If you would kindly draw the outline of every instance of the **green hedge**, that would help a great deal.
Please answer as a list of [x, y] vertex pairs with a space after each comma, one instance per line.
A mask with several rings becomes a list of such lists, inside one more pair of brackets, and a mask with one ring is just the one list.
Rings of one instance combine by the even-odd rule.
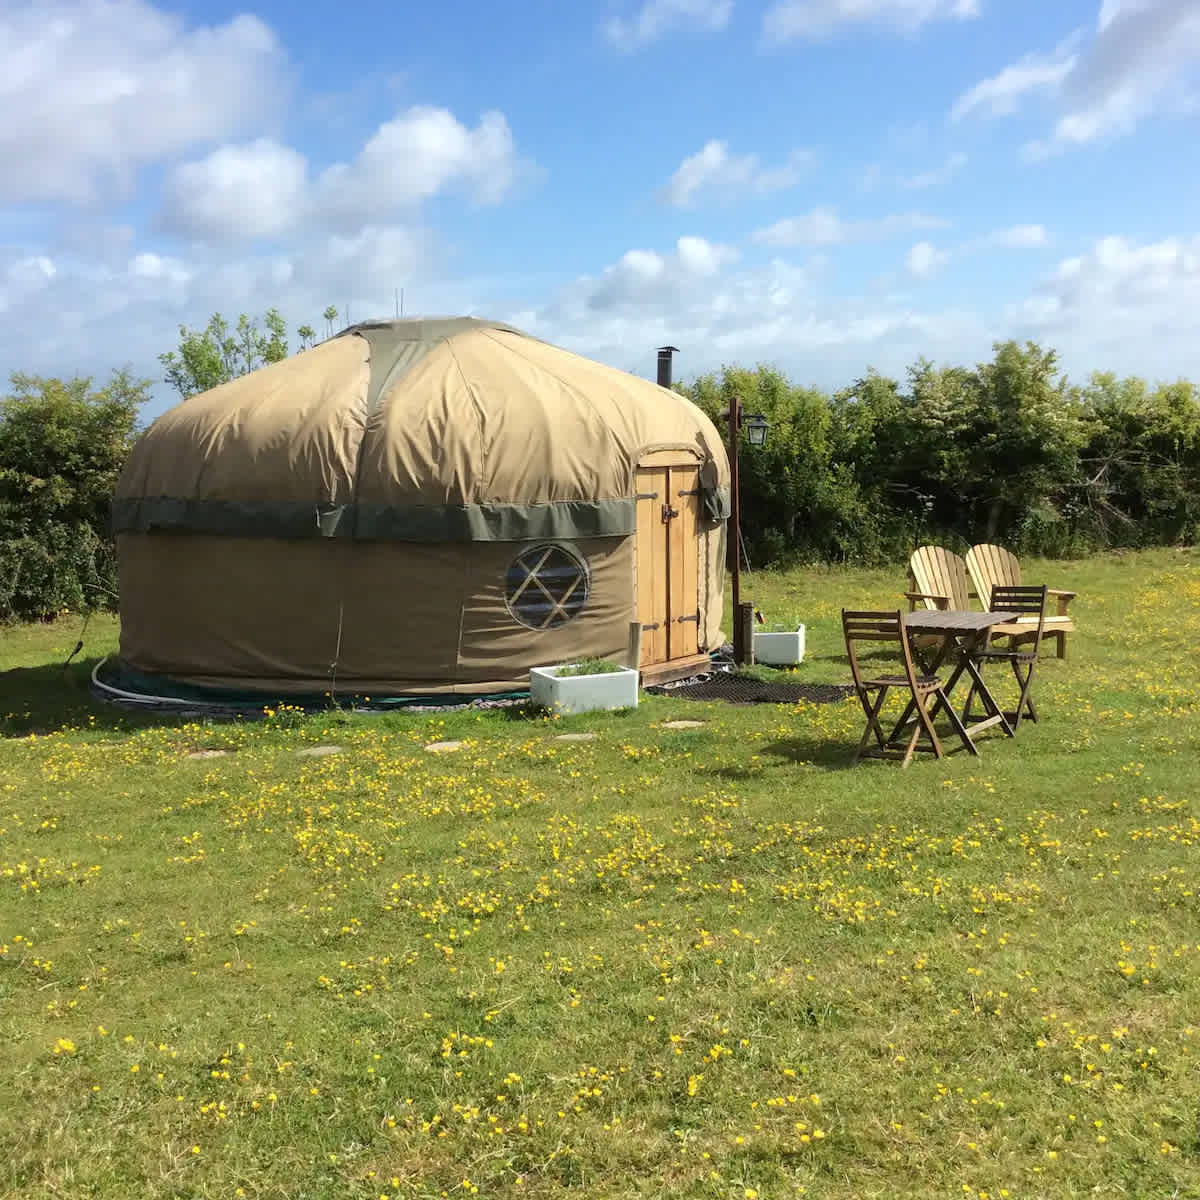
[[728, 368], [679, 388], [724, 428], [730, 396], [740, 396], [746, 413], [763, 412], [771, 422], [765, 447], [741, 447], [742, 532], [748, 555], [758, 565], [799, 561], [879, 563], [903, 561], [915, 545], [933, 541], [961, 550], [977, 541], [999, 542], [1019, 553], [1071, 556], [1099, 549], [1194, 542], [1200, 532], [1200, 391], [1187, 381], [1149, 387], [1143, 380], [1098, 374], [1075, 386], [1060, 373], [1054, 351], [1007, 341], [996, 345], [993, 359], [973, 368], [937, 367], [923, 359], [910, 368], [904, 383], [873, 372], [833, 395], [794, 385], [772, 367]]
[[117, 594], [115, 554], [108, 532], [109, 509], [116, 482], [133, 438], [138, 409], [148, 397], [148, 381], [135, 381], [127, 371], [117, 371], [106, 386], [93, 390], [90, 379], [59, 380], [18, 374], [12, 377], [12, 393], [0, 402], [0, 619], [46, 620], [63, 612], [115, 606]]

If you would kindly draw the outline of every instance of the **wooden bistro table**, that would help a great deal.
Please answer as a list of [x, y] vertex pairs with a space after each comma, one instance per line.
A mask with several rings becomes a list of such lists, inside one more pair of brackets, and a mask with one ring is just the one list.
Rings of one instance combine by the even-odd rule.
[[[975, 658], [976, 653], [987, 646], [990, 629], [1011, 619], [1011, 614], [948, 609], [944, 610], [918, 610], [903, 615], [905, 628], [912, 632], [940, 637], [940, 641], [928, 656], [920, 656], [922, 668], [930, 675], [935, 675], [952, 651], [957, 653], [957, 662], [943, 690], [947, 702], [960, 677], [966, 672], [984, 708], [985, 718], [965, 727], [970, 747], [977, 754], [972, 736], [994, 725], [999, 725], [1009, 737], [1014, 737], [1014, 731], [986, 684]], [[911, 702], [902, 721], [910, 717], [913, 706]], [[936, 716], [937, 706], [931, 715]]]

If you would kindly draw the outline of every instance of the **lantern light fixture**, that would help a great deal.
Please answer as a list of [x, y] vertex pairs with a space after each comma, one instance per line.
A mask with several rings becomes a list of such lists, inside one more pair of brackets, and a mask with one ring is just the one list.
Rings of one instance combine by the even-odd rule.
[[761, 446], [765, 444], [769, 422], [763, 414], [749, 414], [742, 419], [746, 431], [749, 444], [756, 446]]

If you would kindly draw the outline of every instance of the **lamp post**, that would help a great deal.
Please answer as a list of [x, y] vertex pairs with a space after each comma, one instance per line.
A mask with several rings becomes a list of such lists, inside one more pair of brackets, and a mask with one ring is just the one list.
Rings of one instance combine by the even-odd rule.
[[731, 396], [726, 417], [728, 425], [731, 490], [731, 504], [730, 523], [732, 527], [731, 552], [734, 662], [740, 665], [752, 658], [752, 610], [748, 619], [743, 612], [740, 597], [740, 486], [739, 455], [740, 431], [744, 424], [749, 444], [757, 446], [765, 444], [768, 422], [765, 416], [758, 414], [744, 415], [742, 402], [735, 396]]

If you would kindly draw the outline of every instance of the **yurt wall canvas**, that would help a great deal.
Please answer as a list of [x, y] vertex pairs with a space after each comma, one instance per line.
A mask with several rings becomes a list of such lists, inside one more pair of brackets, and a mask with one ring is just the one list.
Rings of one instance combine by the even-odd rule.
[[[120, 481], [113, 511], [121, 566], [122, 661], [132, 669], [197, 684], [287, 694], [328, 689], [389, 694], [486, 691], [525, 685], [529, 668], [584, 656], [616, 657], [625, 651], [630, 622], [647, 616], [646, 571], [675, 578], [675, 609], [686, 600], [694, 611], [664, 614], [695, 635], [676, 637], [672, 659], [716, 645], [720, 635], [728, 466], [720, 437], [703, 413], [675, 393], [493, 323], [463, 320], [390, 322], [354, 327], [326, 343], [182, 403], [159, 418], [139, 441]], [[638, 491], [665, 461], [695, 482], [650, 510]], [[691, 529], [685, 550], [649, 558], [642, 525], [672, 526]], [[663, 653], [650, 630], [644, 662]]]

